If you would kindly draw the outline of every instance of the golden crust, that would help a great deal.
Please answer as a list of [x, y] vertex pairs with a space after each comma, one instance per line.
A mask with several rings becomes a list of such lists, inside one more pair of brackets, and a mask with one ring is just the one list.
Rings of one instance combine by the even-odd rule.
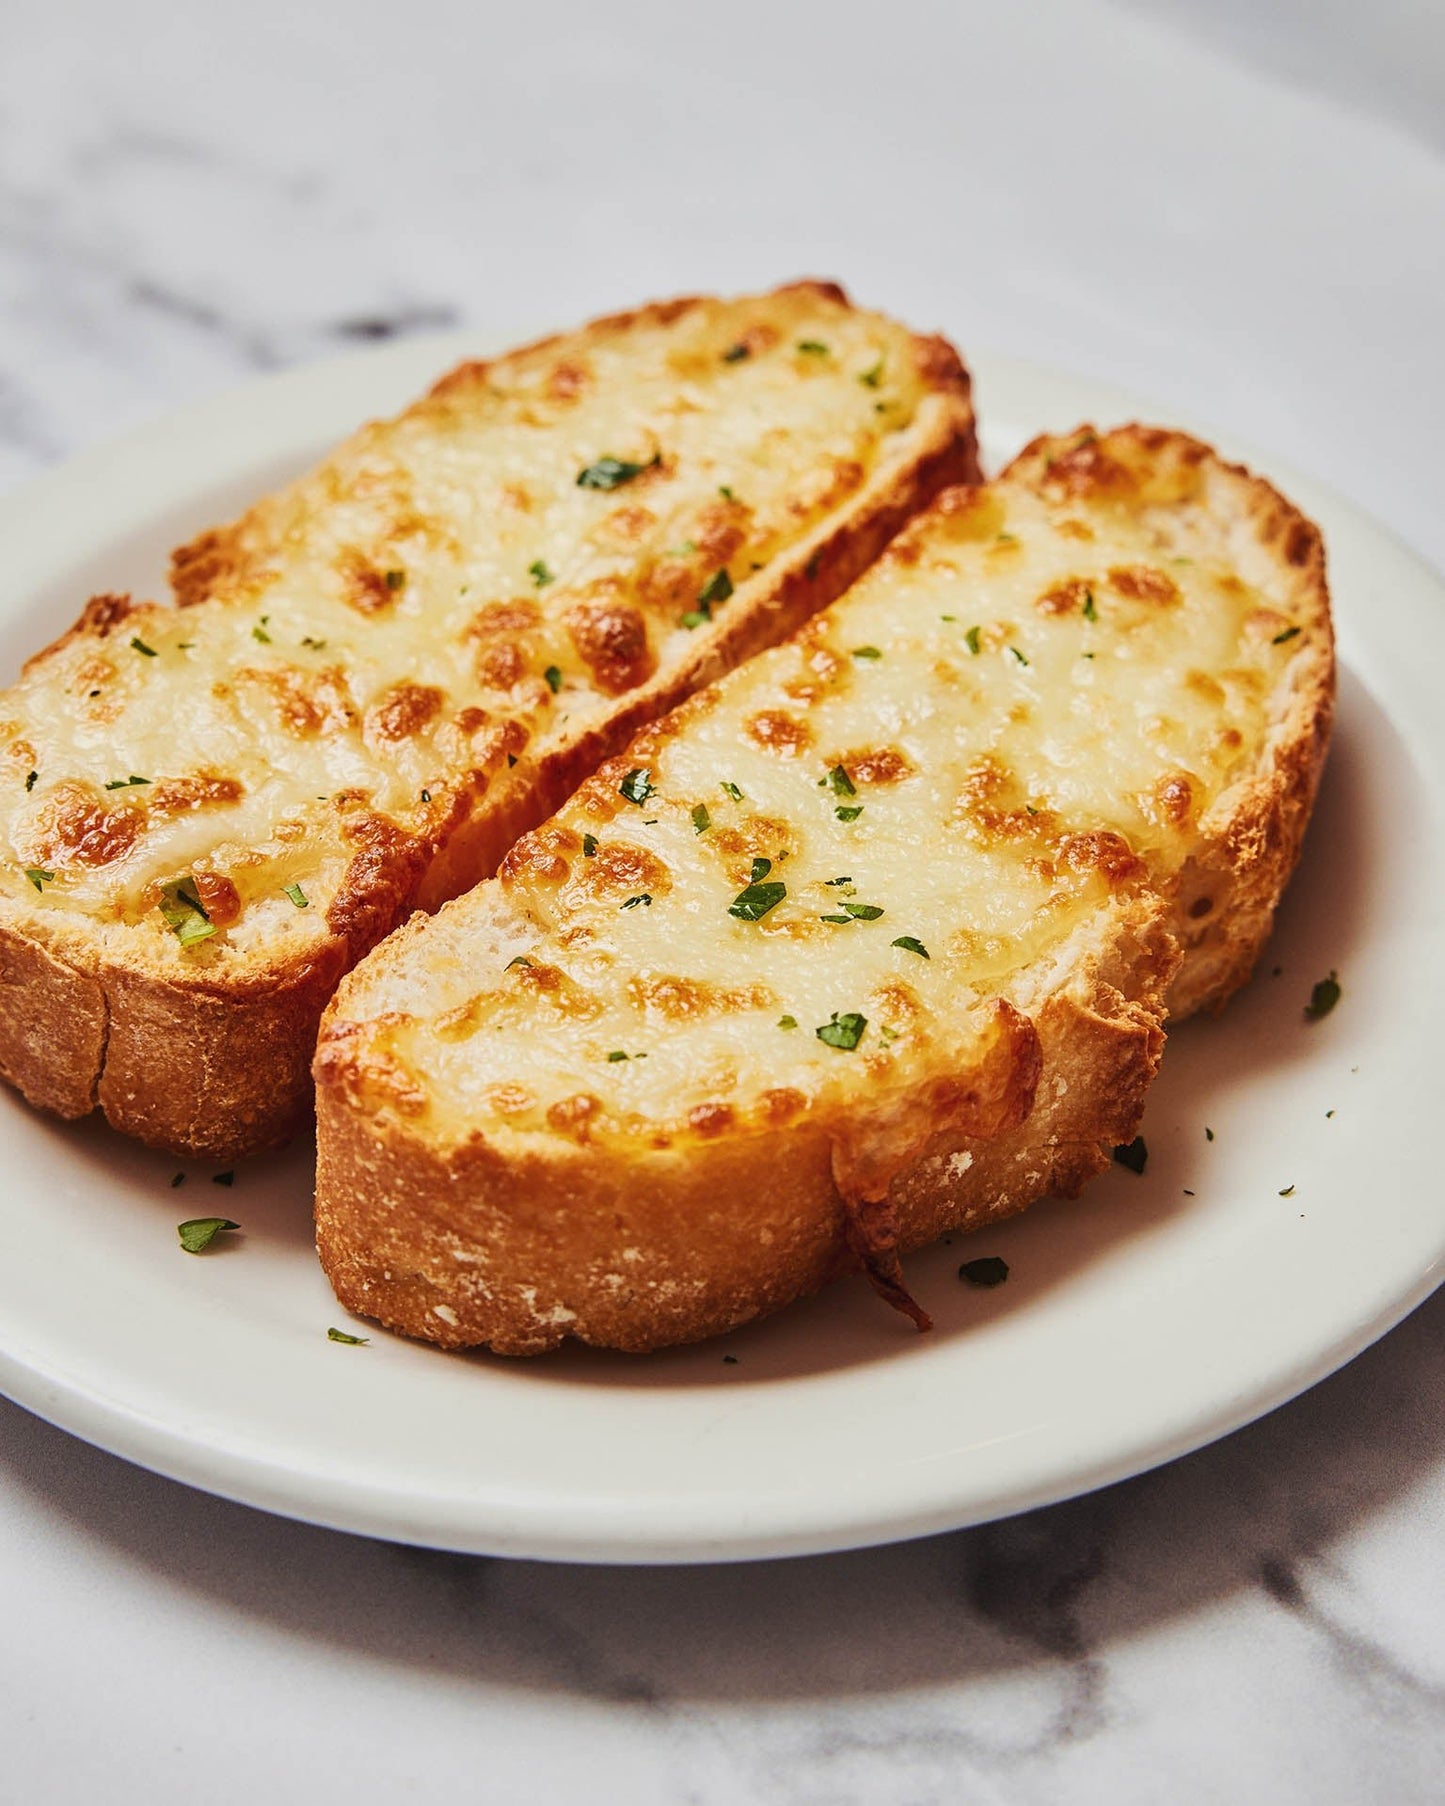
[[[788, 633], [841, 592], [879, 553], [904, 522], [944, 484], [978, 475], [968, 377], [956, 355], [942, 340], [911, 340], [927, 389], [916, 419], [858, 491], [740, 590], [715, 632], [696, 636], [702, 643], [532, 758], [502, 722], [492, 759], [499, 768], [508, 746], [521, 783], [460, 782], [423, 833], [405, 832], [378, 816], [359, 835], [324, 922], [304, 921], [279, 945], [208, 974], [189, 971], [172, 946], [144, 945], [120, 923], [95, 924], [16, 894], [0, 895], [0, 1073], [38, 1107], [72, 1118], [99, 1106], [114, 1126], [151, 1144], [223, 1160], [275, 1143], [299, 1126], [311, 1102], [310, 1061], [322, 1009], [341, 975], [416, 907], [430, 909], [490, 873], [519, 835], [539, 822], [639, 728], [708, 680]], [[175, 554], [172, 583], [180, 606], [247, 596], [270, 554], [277, 502], [267, 499], [235, 523], [203, 534]], [[117, 637], [121, 646], [166, 612], [121, 596], [92, 600], [75, 626], [26, 666], [32, 673], [63, 651]], [[685, 298], [594, 322], [585, 337], [602, 341], [641, 323], [664, 324], [708, 303]], [[487, 366], [463, 365], [413, 411], [457, 409], [484, 385]], [[846, 306], [842, 291], [827, 283], [792, 286]]]
[[[504, 1354], [537, 1354], [568, 1338], [640, 1352], [704, 1337], [781, 1306], [860, 1263], [846, 1197], [880, 1199], [900, 1250], [924, 1244], [948, 1228], [978, 1228], [1049, 1194], [1071, 1197], [1134, 1135], [1163, 1049], [1165, 1016], [1221, 1002], [1250, 969], [1296, 856], [1328, 741], [1333, 693], [1333, 646], [1319, 535], [1275, 490], [1184, 436], [1138, 426], [1036, 441], [1007, 473], [1039, 487], [1129, 509], [1160, 507], [1224, 521], [1242, 563], [1267, 563], [1308, 643], [1288, 663], [1288, 686], [1269, 699], [1270, 731], [1249, 765], [1195, 825], [1191, 859], [1156, 881], [1115, 835], [1095, 835], [1090, 861], [1111, 869], [1109, 890], [1090, 926], [1047, 973], [1013, 974], [1010, 993], [1032, 998], [1015, 1058], [1030, 1071], [1022, 1110], [1000, 1109], [993, 1124], [938, 1114], [932, 1132], [858, 1182], [869, 1152], [846, 1105], [770, 1131], [758, 1125], [661, 1149], [564, 1139], [489, 1142], [478, 1130], [452, 1148], [427, 1127], [416, 1077], [378, 1063], [370, 1025], [346, 1017], [360, 979], [405, 996], [410, 960], [425, 960], [426, 923], [398, 934], [337, 997], [318, 1047], [318, 1250], [341, 1301], [393, 1329], [453, 1348], [483, 1343]], [[889, 556], [911, 566], [938, 519], [975, 510], [980, 494], [953, 490], [897, 540]], [[703, 698], [652, 730], [648, 745], [703, 708]], [[966, 1088], [980, 1073], [978, 1052], [953, 1076]], [[1131, 575], [1121, 590], [1148, 598], [1149, 585]]]

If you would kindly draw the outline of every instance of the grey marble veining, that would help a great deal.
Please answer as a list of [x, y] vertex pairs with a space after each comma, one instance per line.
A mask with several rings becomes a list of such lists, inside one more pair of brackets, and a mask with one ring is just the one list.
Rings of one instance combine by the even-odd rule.
[[[1437, 560], [1445, 560], [1438, 490], [1439, 302], [1445, 287], [1445, 161], [1427, 124], [1445, 97], [1404, 3], [1376, 8], [1377, 51], [1363, 74], [1348, 67], [1348, 18], [1332, 4], [1290, 68], [1287, 8], [1258, 67], [1228, 5], [1196, 29], [1094, 0], [995, 8], [738, 6], [704, 17], [654, 1], [507, 11], [437, 1], [347, 10], [12, 0], [0, 11], [0, 488], [175, 404], [271, 369], [409, 332], [460, 324], [535, 330], [654, 294], [826, 272], [924, 324], [1106, 377], [1214, 414], [1342, 486]], [[548, 1568], [392, 1547], [268, 1518], [137, 1471], [0, 1402], [0, 1798], [155, 1802], [432, 1799], [857, 1806], [1435, 1802], [1445, 1774], [1445, 1302], [1437, 1297], [1346, 1370], [1249, 1429], [1159, 1472], [1017, 1519], [897, 1548], [731, 1569]], [[1399, 130], [1389, 72], [1409, 66]]]

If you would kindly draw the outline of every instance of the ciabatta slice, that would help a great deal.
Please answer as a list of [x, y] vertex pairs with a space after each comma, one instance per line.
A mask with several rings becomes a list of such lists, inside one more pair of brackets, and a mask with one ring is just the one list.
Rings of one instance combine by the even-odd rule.
[[975, 471], [967, 377], [950, 347], [850, 305], [831, 285], [803, 284], [763, 296], [658, 304], [451, 374], [400, 418], [366, 427], [311, 474], [175, 555], [178, 610], [104, 596], [0, 698], [0, 1072], [37, 1104], [68, 1117], [100, 1107], [118, 1128], [184, 1152], [226, 1158], [284, 1136], [310, 1106], [309, 1068], [320, 1011], [343, 971], [417, 905], [427, 909], [476, 880], [639, 726], [754, 650], [776, 641], [846, 586], [941, 483]]
[[1161, 1051], [1165, 1014], [1219, 1001], [1247, 974], [1298, 850], [1328, 738], [1333, 690], [1332, 637], [1319, 533], [1271, 488], [1180, 434], [1133, 427], [1036, 441], [993, 486], [947, 491], [843, 598], [799, 632], [649, 728], [505, 859], [498, 878], [392, 936], [341, 987], [318, 1046], [318, 1247], [340, 1299], [353, 1310], [435, 1343], [529, 1354], [573, 1337], [637, 1351], [704, 1336], [783, 1304], [857, 1263], [910, 1315], [898, 1251], [1078, 1187], [1132, 1134]]

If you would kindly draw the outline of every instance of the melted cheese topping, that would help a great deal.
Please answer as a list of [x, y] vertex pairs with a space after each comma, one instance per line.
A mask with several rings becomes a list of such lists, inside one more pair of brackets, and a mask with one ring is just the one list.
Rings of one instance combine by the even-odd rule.
[[787, 645], [762, 655], [649, 731], [509, 856], [499, 875], [358, 972], [341, 998], [343, 1017], [366, 1016], [370, 1105], [426, 1116], [436, 1136], [544, 1134], [657, 1145], [790, 1121], [826, 1104], [878, 1113], [990, 1032], [991, 1000], [1005, 991], [1028, 1007], [1021, 972], [1046, 990], [1048, 964], [1114, 889], [1169, 880], [1189, 854], [1201, 815], [1258, 758], [1272, 694], [1308, 638], [1241, 576], [1227, 537], [1186, 494], [1083, 506], [1063, 485], [1013, 483], [946, 494], [850, 592]]
[[219, 932], [184, 951], [201, 967], [266, 945], [279, 932], [316, 932], [352, 862], [440, 844], [483, 795], [526, 782], [528, 764], [715, 634], [731, 599], [850, 500], [914, 416], [930, 382], [906, 331], [811, 288], [754, 299], [655, 309], [483, 365], [463, 366], [396, 421], [369, 426], [317, 471], [176, 558], [180, 611], [98, 599], [81, 631], [36, 661], [0, 702], [0, 749], [12, 794], [4, 829], [4, 884], [31, 903], [139, 925], [160, 942], [174, 941], [156, 906], [164, 885], [190, 876]]

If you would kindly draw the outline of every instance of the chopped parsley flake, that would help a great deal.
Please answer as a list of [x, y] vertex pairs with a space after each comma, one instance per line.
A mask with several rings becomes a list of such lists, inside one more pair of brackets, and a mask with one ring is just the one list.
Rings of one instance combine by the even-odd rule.
[[1027, 666], [1030, 661], [1016, 646], [1010, 645], [1008, 649], [1019, 664]]
[[202, 904], [193, 879], [186, 877], [164, 885], [158, 907], [164, 919], [183, 947], [188, 947], [210, 937], [219, 931], [217, 926], [211, 922]]
[[420, 793], [420, 800], [424, 803], [430, 803], [432, 799], [431, 793], [429, 789], [423, 788]]
[[356, 1335], [334, 1327], [328, 1327], [327, 1336], [330, 1341], [351, 1346], [361, 1346], [368, 1345], [370, 1338]]
[[691, 810], [691, 819], [695, 833], [700, 835], [709, 831], [712, 825], [709, 812], [705, 804], [700, 803]]
[[1278, 1195], [1284, 1199], [1293, 1195], [1296, 1188], [1293, 1183], [1279, 1191]]
[[626, 775], [618, 787], [620, 794], [627, 800], [640, 807], [655, 790], [651, 778], [650, 768], [633, 768]]
[[1082, 612], [1085, 619], [1095, 623], [1099, 619], [1093, 593], [1091, 588], [1085, 587], [1085, 599]]
[[843, 875], [830, 880], [824, 881], [828, 887], [839, 887], [851, 885], [853, 881], [851, 877], [847, 875]]
[[972, 655], [979, 655], [981, 649], [980, 642], [981, 628], [977, 625], [972, 627], [966, 632], [965, 641]]
[[710, 606], [687, 611], [680, 617], [680, 624], [685, 628], [691, 631], [711, 622], [712, 618]]
[[882, 652], [876, 647], [866, 645], [859, 647], [853, 648], [851, 655], [854, 659], [867, 660], [878, 660], [883, 656]]
[[818, 919], [822, 922], [841, 925], [851, 925], [852, 918], [845, 914], [823, 914]]
[[554, 574], [543, 559], [539, 558], [531, 562], [527, 569], [536, 587], [540, 588], [551, 584], [555, 579]]
[[238, 1230], [241, 1225], [229, 1219], [218, 1217], [207, 1217], [185, 1221], [176, 1226], [181, 1247], [187, 1253], [198, 1254], [207, 1249], [220, 1233]]
[[834, 812], [837, 819], [842, 822], [853, 822], [863, 813], [864, 805], [837, 806]]
[[743, 794], [740, 789], [734, 782], [724, 781], [719, 786], [734, 801], [743, 801]]
[[[755, 880], [743, 889], [729, 906], [727, 913], [743, 921], [756, 922], [764, 917], [786, 897], [786, 885], [780, 881], [764, 882]], [[760, 865], [765, 873], [771, 869], [771, 861], [755, 860], [753, 868], [755, 873]]]
[[963, 1263], [958, 1270], [960, 1279], [973, 1286], [981, 1288], [993, 1288], [1005, 1282], [1010, 1274], [1007, 1262], [999, 1257], [979, 1257]]
[[234, 1170], [228, 1170], [212, 1175], [212, 1183], [229, 1188], [233, 1186], [235, 1178]]
[[751, 354], [750, 346], [743, 342], [737, 342], [722, 353], [722, 361], [729, 363], [734, 363], [746, 360]]
[[649, 908], [653, 901], [651, 894], [644, 892], [632, 896], [626, 899], [619, 907], [624, 910], [629, 910], [641, 905]]
[[656, 453], [646, 464], [604, 456], [582, 470], [576, 480], [578, 486], [589, 489], [609, 491], [631, 482], [645, 471], [660, 464], [660, 453]]
[[751, 865], [750, 882], [755, 884], [760, 882], [767, 877], [772, 868], [772, 861], [768, 858], [759, 856], [754, 858]]
[[107, 781], [104, 786], [105, 790], [110, 791], [128, 787], [141, 786], [148, 786], [152, 780], [131, 773], [129, 777], [123, 779]]
[[1304, 1010], [1305, 1017], [1312, 1021], [1319, 1020], [1330, 1013], [1338, 1003], [1342, 994], [1342, 988], [1338, 980], [1336, 972], [1332, 970], [1328, 976], [1314, 984], [1309, 1001]]
[[157, 651], [145, 643], [137, 636], [133, 636], [130, 642], [132, 648], [144, 656], [152, 658], [158, 656]]
[[615, 1063], [627, 1061], [629, 1058], [628, 1054], [622, 1050], [613, 1050], [608, 1053], [606, 1057], [609, 1063]]
[[563, 680], [563, 675], [559, 667], [555, 665], [549, 665], [543, 673], [544, 678], [554, 695], [561, 690]]
[[508, 752], [507, 757], [507, 764], [509, 769], [514, 767], [517, 763], [517, 758], [515, 754]]
[[399, 591], [406, 583], [406, 573], [399, 569], [390, 569], [385, 574], [384, 580], [388, 590], [394, 593]]
[[1286, 643], [1300, 634], [1301, 630], [1298, 625], [1291, 625], [1274, 636], [1271, 642], [1274, 646]]
[[728, 501], [736, 501], [735, 493], [732, 488], [726, 485], [720, 485], [718, 489], [718, 494]]
[[914, 954], [928, 960], [930, 956], [925, 946], [914, 936], [902, 936], [893, 940], [891, 945]]
[[526, 956], [518, 955], [509, 961], [505, 970], [510, 970], [517, 967], [532, 968], [533, 962]]
[[798, 1026], [797, 1019], [788, 1013], [778, 1019], [777, 1027], [781, 1030], [795, 1030]]
[[27, 776], [25, 783], [25, 788], [27, 792], [32, 791], [38, 779], [38, 771], [32, 769]]
[[595, 857], [599, 844], [596, 836], [590, 833], [583, 835], [583, 842], [582, 842], [584, 857], [590, 858]]
[[24, 875], [38, 891], [43, 891], [44, 884], [48, 882], [54, 882], [55, 876], [54, 872], [40, 868], [24, 868]]
[[309, 907], [309, 902], [298, 882], [284, 886], [284, 893], [296, 908], [301, 909]]
[[252, 628], [252, 637], [259, 642], [268, 644], [272, 643], [272, 637], [267, 630], [267, 624], [270, 616], [262, 616], [260, 622]]
[[1215, 1138], [1215, 1134], [1211, 1127], [1206, 1126], [1204, 1130], [1205, 1137], [1208, 1142], [1213, 1142]]
[[852, 796], [857, 795], [856, 788], [844, 766], [840, 763], [831, 769], [826, 778], [819, 782], [830, 786], [835, 795]]
[[995, 537], [995, 542], [1002, 544], [1018, 544], [1017, 537], [1011, 533], [1005, 531], [998, 533]]
[[805, 339], [797, 342], [796, 349], [802, 354], [814, 356], [829, 356], [829, 348], [824, 342], [812, 339]]
[[300, 643], [303, 648], [319, 651], [325, 649], [327, 641], [310, 636], [304, 636]]
[[857, 1048], [867, 1027], [867, 1018], [860, 1013], [852, 1012], [841, 1014], [834, 1012], [829, 1022], [816, 1028], [815, 1033], [818, 1039], [837, 1050], [851, 1051]]
[[865, 386], [876, 389], [879, 385], [882, 377], [884, 366], [884, 359], [880, 356], [876, 362], [868, 369], [860, 374], [858, 380]]
[[709, 609], [713, 604], [727, 601], [733, 594], [735, 590], [728, 571], [725, 567], [717, 570], [704, 586], [698, 597], [699, 605]]
[[1115, 1162], [1124, 1166], [1136, 1174], [1143, 1174], [1148, 1155], [1148, 1151], [1143, 1136], [1137, 1136], [1128, 1144], [1115, 1147], [1112, 1156]]
[[182, 1171], [173, 1175], [169, 1183], [171, 1188], [174, 1189], [184, 1184], [186, 1179], [186, 1174]]
[[851, 918], [870, 921], [878, 919], [884, 914], [884, 910], [878, 906], [849, 902], [844, 902], [843, 908]]

